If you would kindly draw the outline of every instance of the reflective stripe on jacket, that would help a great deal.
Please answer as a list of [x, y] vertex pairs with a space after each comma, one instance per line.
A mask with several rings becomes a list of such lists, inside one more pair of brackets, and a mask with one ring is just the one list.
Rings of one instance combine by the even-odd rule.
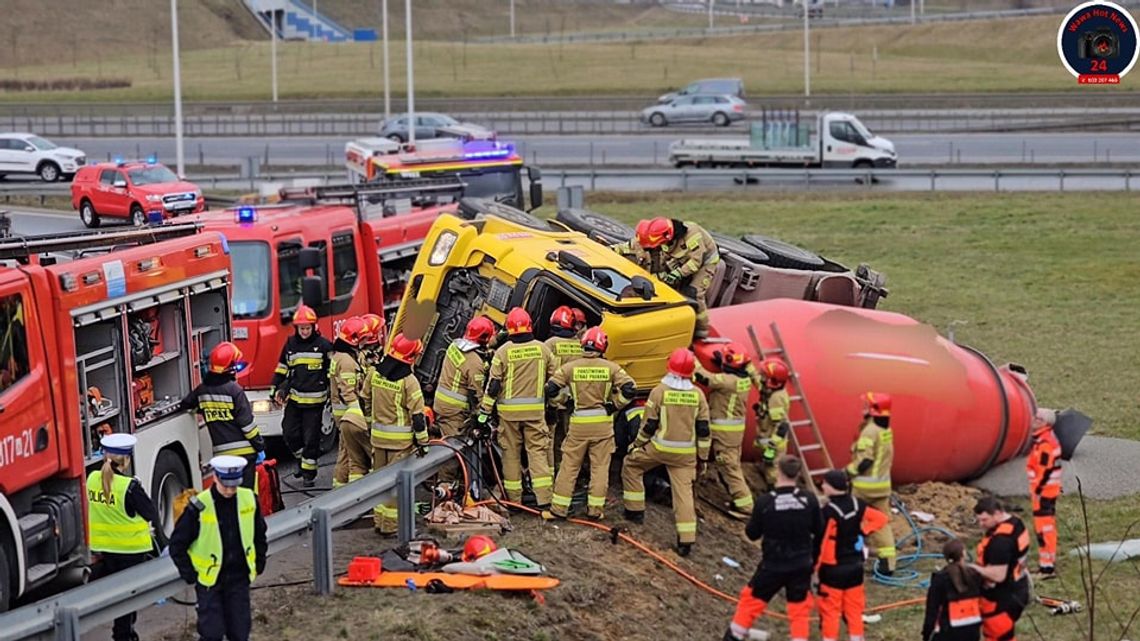
[[[197, 537], [188, 549], [189, 557], [198, 576], [198, 582], [208, 588], [216, 584], [223, 560], [223, 546], [213, 497], [210, 490], [206, 490], [192, 499], [199, 512], [199, 532]], [[252, 490], [239, 486], [236, 494], [239, 526], [243, 551], [249, 570], [249, 579], [251, 583], [257, 576], [256, 553], [254, 542], [254, 513], [258, 508], [256, 498]]]
[[137, 515], [131, 518], [126, 512], [126, 495], [133, 478], [115, 474], [112, 480], [111, 496], [104, 496], [102, 476], [102, 471], [98, 469], [89, 474], [86, 480], [88, 500], [88, 519], [91, 551], [124, 554], [133, 554], [149, 552], [153, 549], [150, 526], [148, 522]]

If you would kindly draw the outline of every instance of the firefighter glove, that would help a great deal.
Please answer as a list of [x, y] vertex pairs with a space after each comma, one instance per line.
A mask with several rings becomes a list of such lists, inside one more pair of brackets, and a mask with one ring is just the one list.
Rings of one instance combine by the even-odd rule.
[[662, 281], [669, 285], [674, 285], [678, 283], [683, 278], [678, 270], [671, 270], [663, 275], [661, 278]]
[[717, 452], [714, 457], [715, 462], [719, 465], [726, 465], [730, 464], [730, 457], [726, 453], [722, 452]]
[[644, 447], [650, 440], [644, 433], [639, 431], [638, 435], [630, 445], [626, 453], [631, 453]]
[[266, 459], [266, 455], [264, 450], [257, 452], [257, 454], [256, 463], [259, 464], [263, 463]]
[[489, 414], [483, 411], [480, 411], [476, 419], [477, 423], [481, 425], [485, 425], [488, 421], [489, 417]]
[[708, 461], [703, 459], [698, 459], [697, 464], [697, 476], [699, 477], [704, 476], [708, 469]]

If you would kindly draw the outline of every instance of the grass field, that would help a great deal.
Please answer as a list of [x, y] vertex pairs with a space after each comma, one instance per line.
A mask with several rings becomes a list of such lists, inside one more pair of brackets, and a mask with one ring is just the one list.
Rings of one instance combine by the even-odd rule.
[[[633, 44], [563, 45], [501, 45], [422, 41], [416, 43], [416, 89], [419, 96], [508, 96], [589, 94], [654, 95], [700, 77], [741, 76], [757, 107], [766, 93], [799, 93], [803, 87], [802, 33], [796, 31], [740, 37]], [[813, 32], [812, 90], [817, 93], [1058, 91], [1079, 89], [1073, 78], [1061, 67], [1055, 51], [1056, 16], [1045, 16], [1012, 22], [1002, 21], [905, 26], [821, 29]], [[280, 95], [285, 98], [325, 98], [374, 97], [382, 94], [380, 45], [289, 43], [281, 45], [278, 62]], [[60, 62], [20, 68], [21, 78], [131, 78], [131, 88], [80, 92], [31, 92], [2, 94], [6, 101], [166, 101], [172, 93], [169, 53], [165, 47], [154, 53], [117, 56], [109, 50], [71, 64]], [[246, 42], [229, 46], [188, 51], [183, 54], [183, 92], [187, 100], [266, 100], [270, 97], [269, 44], [264, 42]], [[393, 88], [403, 88], [404, 43], [393, 43]], [[0, 78], [14, 77], [14, 68], [0, 69]], [[1018, 38], [1008, 38], [1010, 27], [1016, 27]]]

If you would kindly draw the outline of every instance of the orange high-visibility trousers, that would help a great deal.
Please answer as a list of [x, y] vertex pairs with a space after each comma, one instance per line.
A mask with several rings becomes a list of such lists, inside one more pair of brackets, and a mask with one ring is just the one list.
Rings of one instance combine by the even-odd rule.
[[[748, 632], [758, 617], [762, 616], [767, 607], [767, 602], [754, 596], [752, 587], [748, 584], [740, 591], [738, 605], [730, 625], [730, 629], [733, 635], [741, 639], [747, 638]], [[787, 610], [790, 621], [790, 640], [795, 641], [807, 641], [810, 634], [810, 621], [812, 602], [810, 591], [803, 601], [787, 603]]]
[[1015, 624], [1020, 615], [1020, 609], [1011, 608], [1009, 603], [1000, 603], [983, 598], [981, 602], [981, 611], [983, 619], [982, 627], [983, 639], [987, 641], [1016, 641], [1015, 630]]
[[837, 588], [821, 584], [819, 588], [819, 598], [818, 603], [821, 620], [821, 638], [825, 641], [837, 641], [839, 637], [841, 619], [845, 620], [850, 641], [864, 641], [864, 626], [862, 617], [865, 607], [865, 590], [863, 584], [847, 589]]
[[1033, 517], [1034, 527], [1039, 548], [1039, 568], [1051, 568], [1055, 566], [1058, 541], [1055, 516], [1056, 508], [1056, 498], [1044, 498], [1035, 494], [1032, 498], [1033, 506]]

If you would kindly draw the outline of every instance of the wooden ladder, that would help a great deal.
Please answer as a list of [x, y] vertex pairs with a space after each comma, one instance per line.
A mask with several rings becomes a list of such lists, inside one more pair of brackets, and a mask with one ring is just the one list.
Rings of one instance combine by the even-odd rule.
[[758, 340], [753, 326], [749, 325], [747, 329], [755, 350], [762, 359], [772, 356], [778, 356], [787, 364], [794, 393], [789, 398], [791, 405], [800, 404], [803, 409], [804, 419], [792, 420], [789, 407], [789, 437], [803, 463], [800, 477], [807, 487], [817, 491], [818, 486], [817, 481], [822, 481], [821, 476], [833, 468], [833, 462], [825, 443], [805, 393], [801, 380], [787, 351], [776, 322], [771, 322], [770, 327], [776, 345], [775, 349], [763, 350]]

